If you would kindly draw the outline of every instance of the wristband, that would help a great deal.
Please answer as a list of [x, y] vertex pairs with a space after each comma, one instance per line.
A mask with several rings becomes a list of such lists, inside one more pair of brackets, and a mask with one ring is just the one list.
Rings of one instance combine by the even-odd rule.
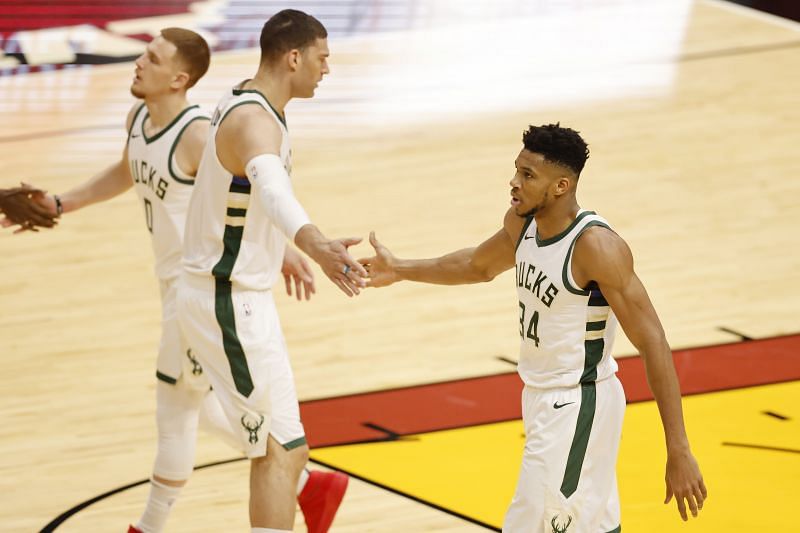
[[63, 212], [63, 205], [61, 200], [59, 196], [57, 195], [53, 195], [54, 201], [55, 201], [56, 211], [57, 216], [61, 216]]

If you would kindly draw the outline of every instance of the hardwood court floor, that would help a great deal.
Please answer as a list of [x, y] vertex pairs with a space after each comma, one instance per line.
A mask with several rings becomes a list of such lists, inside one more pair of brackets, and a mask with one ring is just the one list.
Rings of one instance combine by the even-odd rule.
[[[800, 35], [796, 26], [714, 1], [685, 2], [682, 14], [671, 2], [636, 3], [639, 23], [626, 31], [603, 26], [607, 41], [583, 18], [569, 40], [542, 33], [549, 25], [519, 20], [508, 33], [510, 61], [492, 67], [501, 38], [504, 25], [487, 22], [484, 30], [473, 24], [463, 31], [429, 29], [332, 42], [332, 73], [315, 101], [292, 104], [288, 121], [293, 135], [295, 190], [317, 224], [330, 236], [362, 235], [373, 229], [399, 256], [429, 256], [475, 244], [498, 229], [508, 202], [508, 182], [526, 125], [560, 121], [581, 131], [593, 150], [580, 184], [580, 203], [603, 214], [630, 244], [639, 270], [676, 349], [738, 340], [731, 331], [758, 338], [799, 332], [795, 303], [800, 299], [799, 205]], [[147, 478], [155, 450], [153, 359], [159, 334], [159, 303], [139, 202], [130, 194], [63, 218], [58, 230], [18, 236], [0, 233], [0, 388], [3, 392], [0, 410], [0, 522], [4, 531], [35, 531], [69, 508], [105, 492]], [[517, 348], [514, 292], [511, 273], [477, 287], [398, 286], [347, 300], [318, 274], [319, 293], [307, 304], [277, 296], [301, 400], [508, 372]], [[60, 193], [120, 156], [132, 66], [127, 64], [0, 79], [0, 168], [6, 186], [23, 179]], [[485, 528], [355, 479], [333, 530], [344, 532], [480, 531]], [[197, 472], [170, 520], [170, 532], [246, 531], [246, 464], [235, 462]], [[725, 513], [744, 502], [714, 473], [736, 471], [749, 460], [703, 442], [697, 444], [712, 496], [701, 520], [683, 525], [673, 510], [646, 527], [649, 512], [622, 482], [623, 521], [627, 531], [731, 531]], [[147, 491], [141, 485], [101, 501], [70, 518], [57, 531], [118, 532], [138, 516]], [[663, 451], [653, 405], [640, 404], [629, 409], [625, 434], [640, 434], [653, 457], [643, 458], [623, 444], [620, 473], [638, 469], [651, 485], [662, 480]], [[228, 85], [251, 74], [256, 52], [218, 53], [209, 74], [189, 96], [208, 109]], [[690, 438], [702, 433], [713, 420], [736, 416], [739, 391], [685, 401]], [[782, 487], [796, 453], [758, 473], [744, 469], [735, 483], [747, 487], [755, 474], [766, 492]], [[783, 529], [790, 512], [777, 507], [752, 513], [741, 529]], [[765, 410], [797, 405], [800, 395], [793, 383], [768, 390]], [[235, 457], [221, 444], [203, 435], [198, 446], [198, 465]], [[613, 40], [616, 34], [642, 40], [639, 47]], [[790, 429], [797, 426], [797, 410], [784, 409]], [[620, 338], [617, 354], [633, 355], [630, 343]], [[518, 49], [528, 36], [538, 46]], [[552, 30], [562, 28], [560, 19], [548, 19]], [[646, 39], [660, 30], [665, 39]], [[770, 431], [754, 421], [754, 431]]]

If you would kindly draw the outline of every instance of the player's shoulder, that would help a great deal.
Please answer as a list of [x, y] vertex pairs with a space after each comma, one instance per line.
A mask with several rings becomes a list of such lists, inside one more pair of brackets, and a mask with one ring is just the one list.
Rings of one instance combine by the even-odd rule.
[[584, 250], [588, 253], [592, 254], [615, 253], [624, 249], [628, 249], [626, 242], [613, 230], [609, 227], [603, 224], [587, 226], [577, 237], [575, 247], [576, 250]]
[[242, 105], [232, 107], [222, 120], [221, 127], [225, 126], [229, 129], [236, 129], [266, 131], [281, 133], [280, 127], [269, 111], [255, 101], [249, 101]]
[[526, 217], [518, 215], [513, 207], [511, 207], [506, 212], [504, 216], [503, 226], [506, 232], [513, 243], [517, 243], [523, 231], [530, 223], [530, 217]]
[[[615, 270], [631, 268], [633, 260], [631, 251], [626, 241], [613, 230], [604, 225], [593, 225], [582, 231], [575, 242], [573, 257], [573, 264], [582, 270], [595, 273], [602, 270]], [[593, 275], [590, 279], [596, 279]]]
[[190, 138], [197, 141], [203, 141], [207, 138], [210, 127], [210, 121], [206, 115], [197, 115], [187, 124], [182, 135], [185, 138]]
[[202, 151], [207, 143], [209, 130], [209, 121], [206, 119], [195, 119], [188, 123], [180, 135], [179, 141], [179, 150], [189, 150], [195, 152], [199, 155]]
[[142, 110], [146, 103], [143, 100], [137, 99], [130, 108], [126, 117], [126, 130], [130, 130], [137, 115]]

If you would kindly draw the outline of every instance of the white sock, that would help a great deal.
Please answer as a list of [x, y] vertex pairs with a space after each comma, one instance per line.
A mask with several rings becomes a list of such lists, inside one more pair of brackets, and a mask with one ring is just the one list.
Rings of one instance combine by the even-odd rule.
[[308, 480], [310, 475], [308, 470], [305, 468], [301, 471], [300, 475], [297, 488], [297, 495], [299, 495], [303, 490]]
[[251, 533], [292, 533], [291, 530], [282, 530], [269, 528], [265, 528], [253, 527], [255, 528], [251, 528]]
[[163, 529], [169, 515], [172, 506], [178, 497], [182, 487], [174, 487], [165, 485], [154, 480], [151, 480], [150, 492], [145, 510], [136, 527], [144, 533], [160, 533]]

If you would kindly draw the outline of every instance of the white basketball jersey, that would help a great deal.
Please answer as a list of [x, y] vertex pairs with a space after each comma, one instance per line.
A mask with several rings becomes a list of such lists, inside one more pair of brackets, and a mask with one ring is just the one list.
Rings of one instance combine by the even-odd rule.
[[543, 240], [539, 238], [534, 217], [528, 219], [518, 242], [516, 253], [516, 282], [519, 301], [521, 347], [518, 371], [525, 384], [537, 388], [571, 387], [582, 383], [602, 380], [616, 372], [618, 366], [610, 354], [616, 330], [616, 319], [602, 293], [593, 282], [585, 289], [578, 288], [572, 276], [571, 259], [575, 243], [580, 234], [588, 228], [597, 225], [609, 228], [608, 223], [594, 212], [581, 210], [571, 225], [559, 235]]
[[175, 157], [176, 148], [181, 136], [190, 123], [196, 120], [208, 120], [208, 116], [196, 106], [187, 107], [168, 125], [153, 136], [146, 135], [144, 126], [150, 117], [144, 102], [137, 110], [128, 135], [128, 161], [135, 191], [143, 203], [146, 225], [151, 234], [151, 240], [155, 258], [155, 271], [158, 278], [165, 280], [178, 276], [181, 271], [182, 242], [187, 209], [195, 179], [185, 174], [178, 166]]
[[202, 158], [188, 212], [184, 248], [184, 267], [189, 274], [229, 281], [239, 287], [250, 290], [266, 290], [271, 288], [280, 273], [287, 239], [268, 216], [261, 203], [251, 198], [251, 186], [246, 176], [233, 176], [218, 160], [215, 140], [219, 126], [233, 108], [243, 105], [258, 105], [265, 109], [279, 125], [282, 135], [280, 158], [287, 172], [291, 175], [291, 155], [288, 132], [284, 122], [261, 92], [234, 88], [222, 98], [212, 117], [208, 143]]

